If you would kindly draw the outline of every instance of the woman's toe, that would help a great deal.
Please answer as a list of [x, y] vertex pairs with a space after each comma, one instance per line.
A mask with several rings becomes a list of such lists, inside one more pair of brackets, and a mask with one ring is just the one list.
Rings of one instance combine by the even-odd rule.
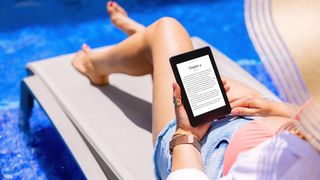
[[109, 0], [106, 6], [107, 11], [110, 15], [116, 11], [116, 9], [114, 5], [114, 2], [110, 1]]
[[113, 2], [113, 5], [116, 10], [117, 11], [122, 14], [126, 16], [128, 16], [127, 12], [117, 3], [115, 2]]
[[72, 62], [72, 64], [79, 72], [84, 73], [86, 72], [86, 70], [84, 66], [83, 67], [83, 62], [82, 62], [80, 57], [79, 56], [75, 58]]
[[86, 44], [84, 43], [82, 46], [82, 51], [86, 53], [90, 53], [91, 48]]

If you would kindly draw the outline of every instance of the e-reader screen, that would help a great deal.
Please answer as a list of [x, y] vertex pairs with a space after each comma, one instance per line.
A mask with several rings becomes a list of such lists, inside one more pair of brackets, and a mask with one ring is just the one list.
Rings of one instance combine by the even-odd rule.
[[215, 73], [209, 55], [205, 55], [200, 57], [199, 57], [183, 62], [176, 64], [177, 68], [180, 75], [183, 86], [190, 104], [191, 109], [194, 117], [196, 117], [203, 114], [226, 105], [226, 103], [221, 90]]
[[220, 76], [213, 56], [210, 47], [205, 47], [191, 51], [171, 57], [170, 62], [175, 78], [181, 89], [182, 104], [183, 104], [187, 113], [191, 125], [195, 127], [195, 126], [221, 118], [230, 114], [231, 108]]

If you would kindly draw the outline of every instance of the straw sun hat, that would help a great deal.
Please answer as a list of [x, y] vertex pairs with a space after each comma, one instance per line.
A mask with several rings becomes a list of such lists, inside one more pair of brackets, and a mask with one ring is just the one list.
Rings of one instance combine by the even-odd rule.
[[311, 143], [320, 151], [320, 0], [245, 0], [245, 20], [249, 35], [261, 59], [270, 75], [273, 82], [277, 88], [282, 99], [288, 102], [301, 105], [305, 103], [308, 99], [313, 98], [314, 101], [304, 110], [300, 116], [300, 121], [295, 122], [296, 126], [305, 134], [307, 139]]

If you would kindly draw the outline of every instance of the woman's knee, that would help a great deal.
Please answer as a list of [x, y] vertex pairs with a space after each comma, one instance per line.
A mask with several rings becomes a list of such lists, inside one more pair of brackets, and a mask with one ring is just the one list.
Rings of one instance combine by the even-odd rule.
[[160, 18], [157, 22], [156, 20], [156, 25], [158, 28], [162, 28], [175, 27], [182, 26], [179, 22], [179, 21], [174, 18], [170, 17], [164, 17]]
[[147, 29], [147, 34], [154, 37], [155, 36], [159, 37], [177, 35], [187, 35], [188, 37], [188, 33], [187, 32], [181, 24], [176, 19], [169, 17], [163, 17], [158, 20], [148, 28]]
[[181, 32], [186, 33], [187, 32], [178, 20], [175, 19], [170, 17], [164, 17], [160, 19], [156, 22], [156, 30], [160, 33], [161, 33], [165, 34], [169, 32], [170, 33], [174, 33], [181, 34]]
[[[193, 49], [192, 43], [190, 37], [188, 33], [184, 28], [176, 19], [168, 17], [163, 17], [154, 23], [146, 29], [144, 36], [146, 43], [151, 50], [152, 55], [161, 54], [158, 59], [161, 60], [170, 58], [167, 58]], [[157, 59], [153, 59], [155, 62]]]

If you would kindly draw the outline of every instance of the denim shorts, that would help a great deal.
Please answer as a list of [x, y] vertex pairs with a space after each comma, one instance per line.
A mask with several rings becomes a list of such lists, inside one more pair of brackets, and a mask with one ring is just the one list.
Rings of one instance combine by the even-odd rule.
[[[228, 144], [232, 137], [235, 132], [243, 125], [249, 122], [250, 119], [243, 117], [227, 117], [216, 121], [213, 121], [209, 130], [201, 142], [202, 145], [201, 152], [205, 170], [205, 174], [206, 173], [210, 179], [217, 179], [222, 176], [224, 154]], [[159, 135], [155, 145], [153, 158], [154, 164], [154, 171], [157, 179], [166, 179], [171, 171], [171, 156], [169, 150], [169, 143], [176, 129], [176, 120], [171, 120], [166, 127]]]

